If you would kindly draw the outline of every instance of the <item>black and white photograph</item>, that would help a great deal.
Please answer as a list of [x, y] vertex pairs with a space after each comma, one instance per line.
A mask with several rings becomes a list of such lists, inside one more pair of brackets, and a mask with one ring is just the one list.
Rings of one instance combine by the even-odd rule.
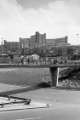
[[80, 0], [0, 0], [0, 120], [80, 120], [80, 12]]

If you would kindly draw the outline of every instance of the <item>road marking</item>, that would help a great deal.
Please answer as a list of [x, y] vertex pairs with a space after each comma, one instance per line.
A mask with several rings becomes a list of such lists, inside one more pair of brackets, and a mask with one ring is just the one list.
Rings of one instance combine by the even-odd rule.
[[42, 118], [38, 117], [31, 117], [30, 118], [18, 119], [15, 120], [40, 120]]
[[15, 119], [18, 120], [25, 120], [23, 119]]

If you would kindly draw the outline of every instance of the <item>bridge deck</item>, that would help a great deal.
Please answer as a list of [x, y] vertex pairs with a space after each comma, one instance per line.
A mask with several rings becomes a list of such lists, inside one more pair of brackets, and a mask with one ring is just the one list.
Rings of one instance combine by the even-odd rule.
[[57, 67], [61, 67], [59, 68], [66, 67], [79, 67], [80, 65], [80, 63], [75, 63], [77, 64], [40, 64], [42, 65], [36, 64], [28, 64], [24, 65], [14, 64], [0, 64], [0, 68], [46, 68], [55, 67], [53, 68]]

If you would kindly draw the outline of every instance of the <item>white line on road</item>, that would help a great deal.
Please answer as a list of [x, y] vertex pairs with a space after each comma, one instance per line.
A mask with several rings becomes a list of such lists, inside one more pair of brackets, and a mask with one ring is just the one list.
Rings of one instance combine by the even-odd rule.
[[30, 118], [18, 119], [15, 120], [40, 120], [42, 118], [38, 117], [28, 117]]

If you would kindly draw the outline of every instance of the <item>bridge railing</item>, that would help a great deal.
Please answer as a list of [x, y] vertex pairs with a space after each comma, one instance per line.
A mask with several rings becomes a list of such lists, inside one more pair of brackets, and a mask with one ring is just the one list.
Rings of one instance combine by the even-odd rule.
[[79, 64], [80, 64], [80, 60], [71, 60], [67, 59], [63, 58], [65, 59], [61, 59], [50, 57], [52, 58], [43, 57], [37, 60], [32, 60], [28, 61], [28, 60], [24, 58], [23, 62], [22, 64], [19, 58], [18, 64], [31, 65], [29, 64], [34, 65], [36, 64], [37, 65], [55, 65], [62, 64], [60, 65], [69, 64], [76, 64], [74, 65]]
[[[22, 62], [20, 58], [21, 57], [17, 57], [15, 58], [14, 59], [10, 61], [9, 59], [9, 63], [12, 64], [17, 64], [21, 65], [19, 64], [30, 65], [60, 65], [69, 64], [67, 65], [72, 64], [76, 64], [74, 65], [79, 64], [80, 64], [80, 60], [72, 60], [68, 59], [65, 57], [41, 57], [38, 59], [34, 60], [30, 59], [28, 62], [28, 58], [27, 60], [25, 56]], [[1, 63], [2, 63], [2, 62], [1, 61]], [[4, 62], [3, 61], [3, 63], [4, 63]], [[5, 63], [6, 63], [6, 62], [5, 61]]]

